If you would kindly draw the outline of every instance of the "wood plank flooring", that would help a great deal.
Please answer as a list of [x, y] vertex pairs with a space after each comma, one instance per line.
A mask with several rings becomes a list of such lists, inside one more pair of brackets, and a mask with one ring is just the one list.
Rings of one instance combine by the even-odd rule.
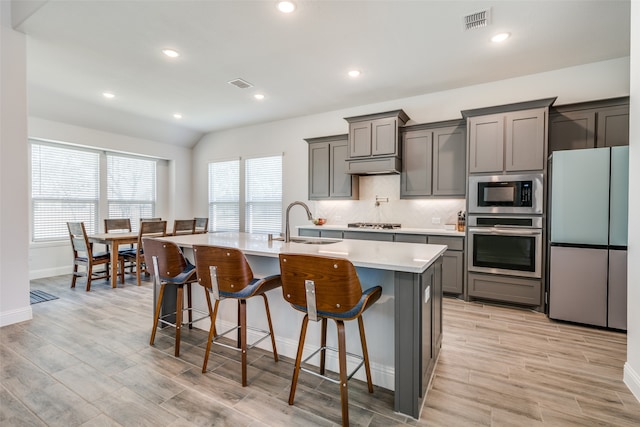
[[[256, 348], [249, 353], [248, 388], [239, 386], [240, 368], [238, 354], [215, 345], [207, 374], [200, 372], [206, 341], [205, 331], [184, 329], [180, 357], [173, 358], [173, 331], [160, 331], [153, 348], [148, 345], [152, 315], [152, 289], [150, 281], [139, 287], [132, 280], [112, 290], [106, 281], [96, 281], [88, 294], [80, 284], [75, 290], [69, 289], [70, 275], [32, 281], [31, 287], [56, 295], [59, 299], [33, 305], [33, 320], [0, 328], [0, 426], [331, 426], [341, 424], [339, 393], [335, 385], [301, 372], [294, 407], [287, 404], [293, 361], [283, 357], [275, 364], [270, 353]], [[393, 412], [393, 393], [378, 387], [370, 395], [362, 382], [351, 380], [349, 387], [351, 425], [372, 427], [402, 425], [429, 426], [640, 426], [640, 404], [622, 382], [622, 371], [626, 356], [626, 334], [551, 321], [543, 315], [530, 311], [445, 299], [443, 348], [420, 421]]]

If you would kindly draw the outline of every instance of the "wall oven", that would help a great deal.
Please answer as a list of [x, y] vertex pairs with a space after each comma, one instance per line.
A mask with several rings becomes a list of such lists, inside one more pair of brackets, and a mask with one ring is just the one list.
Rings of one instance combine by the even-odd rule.
[[542, 217], [536, 216], [507, 217], [479, 216], [472, 215], [468, 220], [468, 271], [534, 278], [542, 278]]
[[482, 176], [469, 176], [469, 213], [493, 213], [539, 215], [543, 214], [543, 174], [528, 174], [526, 175], [504, 175]]

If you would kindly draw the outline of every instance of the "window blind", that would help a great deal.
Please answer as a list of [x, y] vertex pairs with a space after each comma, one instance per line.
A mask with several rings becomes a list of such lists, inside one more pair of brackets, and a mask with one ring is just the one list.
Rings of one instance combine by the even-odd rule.
[[245, 160], [245, 231], [253, 233], [280, 233], [282, 229], [282, 155], [268, 157], [254, 158]]
[[147, 159], [107, 154], [107, 186], [108, 212], [109, 218], [130, 218], [133, 232], [138, 231], [139, 218], [149, 218], [155, 216], [156, 191], [156, 161]]
[[239, 180], [240, 160], [226, 161], [209, 163], [208, 168], [209, 208], [209, 215], [210, 229], [213, 231], [240, 231], [239, 218], [239, 203], [240, 199], [239, 195], [240, 185]]
[[41, 143], [31, 143], [32, 237], [33, 242], [40, 241], [68, 239], [69, 233], [65, 222], [84, 222], [87, 233], [97, 232], [99, 194], [99, 153]]

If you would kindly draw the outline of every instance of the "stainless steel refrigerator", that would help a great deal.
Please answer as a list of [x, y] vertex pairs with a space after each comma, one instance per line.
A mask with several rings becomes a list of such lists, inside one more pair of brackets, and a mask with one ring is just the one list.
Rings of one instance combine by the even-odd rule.
[[549, 220], [550, 224], [548, 301], [550, 318], [592, 325], [626, 330], [626, 316], [628, 196], [628, 146], [619, 147], [558, 151], [552, 153], [550, 167], [550, 201]]

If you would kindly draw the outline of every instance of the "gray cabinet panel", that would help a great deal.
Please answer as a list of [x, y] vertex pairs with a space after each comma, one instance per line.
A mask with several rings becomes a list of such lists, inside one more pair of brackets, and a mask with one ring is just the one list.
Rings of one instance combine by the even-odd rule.
[[464, 238], [460, 237], [455, 237], [434, 235], [430, 235], [428, 241], [429, 244], [447, 245], [449, 250], [456, 250], [460, 251], [464, 250]]
[[624, 330], [627, 330], [627, 250], [609, 250], [608, 293], [608, 327]]
[[506, 171], [517, 171], [540, 170], [544, 169], [546, 159], [545, 152], [545, 121], [547, 108], [514, 112], [506, 114], [505, 168]]
[[541, 281], [534, 279], [528, 279], [504, 276], [476, 274], [477, 273], [469, 273], [467, 283], [469, 296], [534, 306], [541, 306]]
[[401, 178], [401, 197], [408, 196], [427, 196], [432, 194], [433, 133], [429, 130], [418, 130], [404, 133], [402, 139], [402, 148], [403, 154]]
[[343, 236], [344, 239], [372, 240], [375, 241], [393, 241], [394, 235], [390, 233], [381, 233], [361, 231], [344, 231]]
[[554, 151], [580, 149], [595, 148], [595, 130], [596, 116], [595, 111], [584, 110], [586, 111], [572, 111], [553, 114], [550, 119], [549, 136], [549, 153]]
[[605, 108], [598, 111], [597, 116], [597, 138], [596, 143], [597, 147], [603, 147], [624, 146], [629, 145], [629, 106]]
[[428, 239], [427, 235], [409, 234], [395, 234], [395, 242], [418, 243], [427, 244]]
[[329, 143], [317, 143], [309, 145], [309, 199], [327, 198], [329, 195]]
[[357, 184], [359, 177], [346, 174], [346, 161], [348, 153], [348, 144], [346, 140], [343, 141], [330, 143], [329, 148], [329, 198], [351, 198], [355, 195], [357, 199]]
[[435, 129], [433, 132], [433, 195], [442, 195], [451, 196], [455, 195], [464, 196], [466, 192], [466, 135], [463, 127], [449, 127], [451, 128]]
[[398, 123], [396, 117], [373, 120], [371, 123], [371, 153], [373, 156], [386, 155], [398, 155]]
[[298, 231], [298, 235], [302, 237], [320, 237], [320, 230], [300, 229]]
[[504, 155], [504, 115], [500, 115], [482, 116], [469, 118], [468, 122], [469, 142], [469, 173], [500, 172], [503, 170]]
[[371, 129], [371, 123], [369, 120], [364, 122], [355, 122], [349, 124], [349, 157], [366, 157], [372, 155], [371, 146], [371, 138], [372, 134]]
[[343, 232], [338, 230], [320, 230], [320, 237], [327, 238], [337, 238], [342, 239], [343, 237]]
[[464, 253], [457, 251], [448, 250], [443, 254], [442, 275], [442, 281], [443, 291], [448, 293], [461, 294], [463, 293], [463, 287], [464, 267], [463, 263]]
[[348, 174], [346, 161], [348, 152], [348, 135], [338, 135], [333, 136], [305, 139], [309, 144], [309, 200], [336, 199], [358, 199], [359, 177]]
[[550, 250], [549, 283], [549, 318], [569, 321], [598, 326], [607, 326], [607, 277], [608, 249], [600, 249], [564, 247], [552, 246]]

